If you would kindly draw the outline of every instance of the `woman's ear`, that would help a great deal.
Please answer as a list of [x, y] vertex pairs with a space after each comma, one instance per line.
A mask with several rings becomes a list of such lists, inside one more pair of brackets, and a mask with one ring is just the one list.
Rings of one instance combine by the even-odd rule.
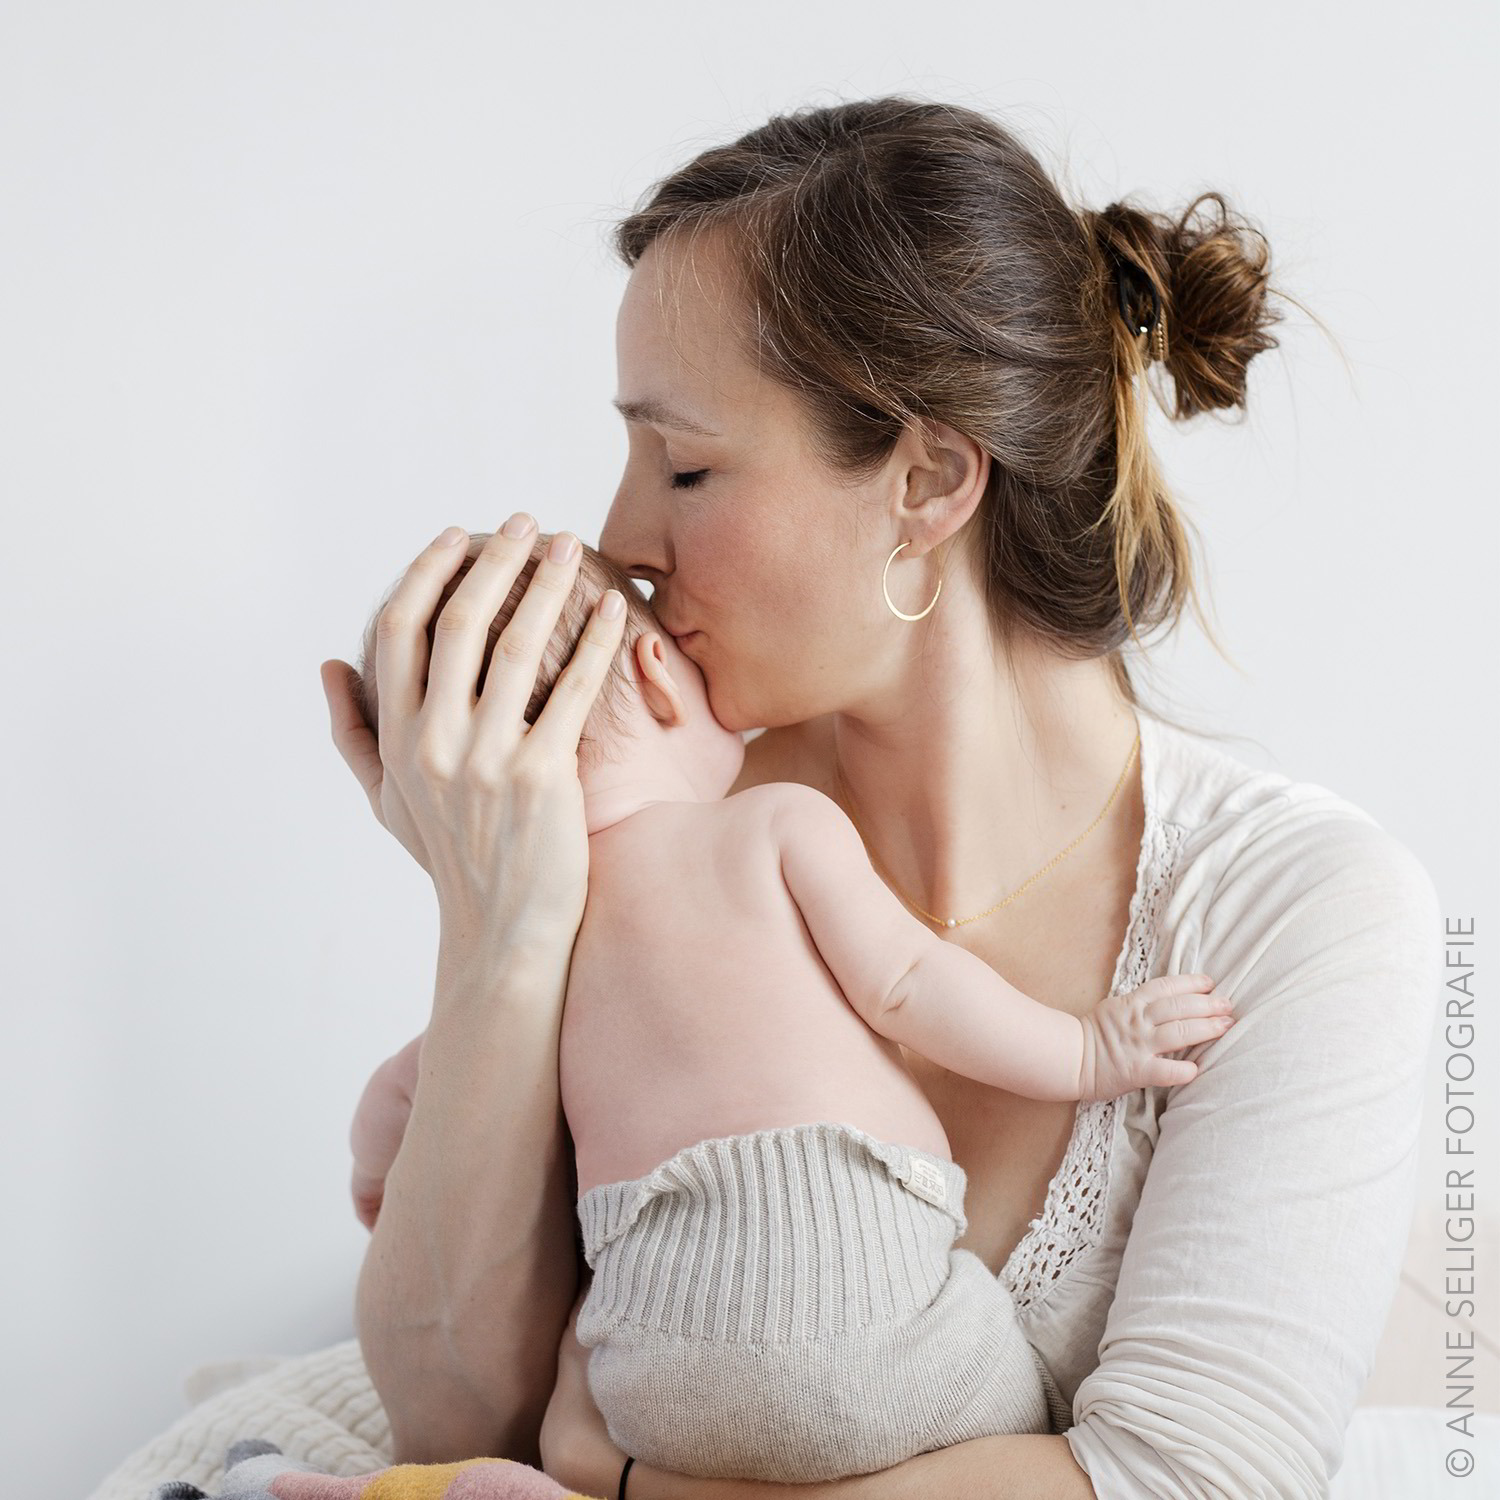
[[646, 631], [636, 640], [634, 656], [643, 699], [648, 709], [658, 721], [670, 727], [686, 721], [686, 713], [681, 693], [671, 674], [661, 636], [657, 631]]

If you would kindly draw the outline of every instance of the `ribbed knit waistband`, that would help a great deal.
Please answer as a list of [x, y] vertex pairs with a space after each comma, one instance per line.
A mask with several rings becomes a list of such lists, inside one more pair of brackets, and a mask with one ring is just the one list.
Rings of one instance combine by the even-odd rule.
[[930, 1304], [949, 1276], [952, 1245], [968, 1228], [963, 1209], [966, 1175], [956, 1163], [913, 1146], [883, 1141], [847, 1123], [819, 1122], [710, 1139], [685, 1148], [642, 1178], [594, 1186], [577, 1204], [586, 1260], [595, 1272], [587, 1307], [595, 1327], [619, 1321], [687, 1337], [765, 1342], [810, 1338], [899, 1320]]

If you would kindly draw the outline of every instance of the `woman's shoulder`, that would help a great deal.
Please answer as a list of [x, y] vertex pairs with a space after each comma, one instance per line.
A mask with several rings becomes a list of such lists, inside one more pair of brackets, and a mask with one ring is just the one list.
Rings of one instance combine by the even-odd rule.
[[1176, 859], [1154, 915], [1164, 964], [1211, 973], [1233, 998], [1240, 1024], [1207, 1050], [1203, 1072], [1207, 1091], [1242, 1089], [1244, 1075], [1224, 1061], [1285, 1058], [1305, 1043], [1325, 1044], [1308, 1027], [1334, 1026], [1346, 1062], [1372, 1076], [1394, 1076], [1427, 1042], [1441, 985], [1442, 916], [1435, 885], [1417, 855], [1363, 808], [1318, 783], [1251, 766], [1207, 736], [1169, 727], [1161, 733], [1158, 834]]
[[1315, 890], [1379, 891], [1382, 903], [1427, 913], [1435, 902], [1431, 879], [1415, 853], [1363, 808], [1320, 783], [1249, 764], [1217, 739], [1142, 713], [1148, 808], [1177, 841], [1178, 879], [1206, 900], [1221, 901], [1232, 892], [1270, 922], [1285, 903]]
[[[1362, 807], [1322, 784], [1251, 764], [1218, 739], [1139, 710], [1147, 817], [1174, 848], [1175, 884], [1186, 901], [1222, 899], [1232, 891], [1267, 920], [1273, 917], [1276, 899], [1328, 885], [1379, 890], [1384, 901], [1427, 913], [1435, 901], [1430, 876], [1415, 854]], [[826, 715], [797, 724], [767, 728], [747, 742], [744, 766], [732, 792], [772, 782], [797, 782], [836, 797], [832, 774], [833, 718]]]

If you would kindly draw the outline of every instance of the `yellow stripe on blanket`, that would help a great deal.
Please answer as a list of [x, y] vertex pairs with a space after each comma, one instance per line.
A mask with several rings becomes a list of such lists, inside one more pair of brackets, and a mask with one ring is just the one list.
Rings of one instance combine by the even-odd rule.
[[363, 1475], [338, 1477], [304, 1471], [284, 1472], [271, 1479], [266, 1493], [280, 1500], [534, 1500], [545, 1494], [549, 1500], [601, 1500], [562, 1487], [533, 1467], [503, 1458], [485, 1457], [451, 1463], [399, 1464]]
[[[402, 1464], [393, 1466], [371, 1476], [371, 1482], [359, 1495], [359, 1500], [456, 1500], [461, 1491], [450, 1497], [449, 1486], [461, 1472], [509, 1463], [508, 1459], [480, 1458], [470, 1460], [444, 1464]], [[463, 1490], [482, 1495], [486, 1486], [465, 1484]]]

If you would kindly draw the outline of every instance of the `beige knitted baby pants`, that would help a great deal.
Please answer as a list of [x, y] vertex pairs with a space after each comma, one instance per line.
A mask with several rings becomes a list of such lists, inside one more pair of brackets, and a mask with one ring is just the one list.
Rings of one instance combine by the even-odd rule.
[[1056, 1386], [1019, 1327], [1012, 1297], [977, 1255], [953, 1246], [966, 1229], [964, 1169], [923, 1149], [881, 1140], [847, 1123], [820, 1122], [705, 1140], [682, 1150], [642, 1178], [596, 1185], [577, 1201], [585, 1257], [595, 1273], [575, 1326], [579, 1342], [590, 1351], [588, 1385], [616, 1446], [643, 1463], [698, 1477], [811, 1483], [884, 1469], [920, 1453], [982, 1435], [1050, 1431], [1049, 1412], [1062, 1405]]

